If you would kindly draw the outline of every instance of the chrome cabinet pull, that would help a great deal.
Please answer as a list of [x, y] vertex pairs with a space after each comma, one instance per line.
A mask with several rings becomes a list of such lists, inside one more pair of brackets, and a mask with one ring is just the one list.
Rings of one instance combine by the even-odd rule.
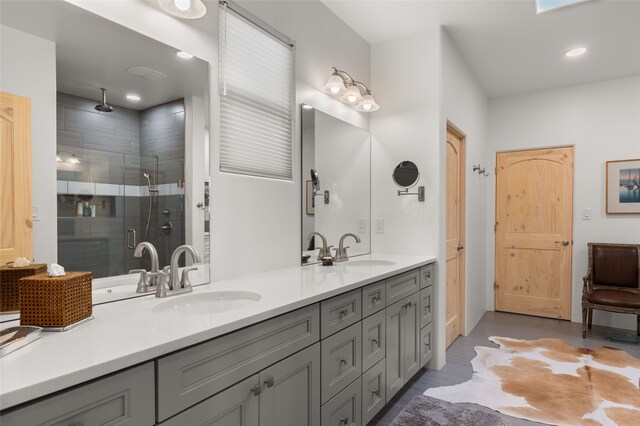
[[258, 396], [261, 393], [262, 387], [259, 383], [251, 387], [251, 391], [254, 396]]
[[273, 387], [274, 383], [274, 379], [273, 376], [269, 376], [262, 382], [268, 387], [266, 388], [270, 388]]
[[349, 311], [348, 309], [343, 309], [345, 310], [340, 311], [339, 315], [340, 317], [341, 318], [346, 317], [348, 315]]
[[373, 390], [371, 390], [371, 392], [374, 396], [379, 397], [379, 390], [375, 389]]
[[347, 425], [349, 422], [349, 418], [347, 417], [341, 417], [340, 420], [340, 424], [345, 425]]
[[371, 300], [373, 305], [377, 305], [380, 301], [379, 297], [377, 296], [373, 296]]
[[346, 365], [348, 362], [348, 358], [346, 357], [344, 357], [340, 359], [340, 364], [342, 364]]
[[378, 346], [378, 340], [373, 338], [372, 337], [371, 342], [377, 346]]

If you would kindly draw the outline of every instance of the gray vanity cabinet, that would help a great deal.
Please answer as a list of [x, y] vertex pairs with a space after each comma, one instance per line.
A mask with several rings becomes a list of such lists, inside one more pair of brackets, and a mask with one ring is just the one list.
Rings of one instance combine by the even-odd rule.
[[419, 294], [415, 293], [391, 305], [386, 308], [386, 401], [388, 402], [413, 375], [421, 368], [420, 359], [420, 335]]
[[322, 367], [322, 384], [321, 399], [323, 404], [356, 379], [362, 375], [362, 358], [361, 354], [362, 344], [362, 335], [361, 324], [357, 323], [321, 341]]
[[154, 371], [152, 361], [121, 372], [62, 392], [55, 395], [13, 410], [2, 411], [1, 426], [54, 425], [79, 425], [88, 426], [109, 425], [150, 426], [154, 424], [155, 413], [154, 384]]
[[322, 426], [361, 426], [361, 379], [359, 378], [340, 392], [322, 407], [322, 414], [321, 422]]
[[377, 413], [382, 409], [386, 402], [385, 393], [386, 393], [385, 384], [385, 360], [383, 359], [363, 374], [362, 379], [362, 424], [365, 425], [370, 422]]
[[362, 351], [363, 365], [362, 370], [366, 371], [385, 357], [386, 347], [385, 343], [386, 339], [385, 314], [384, 310], [376, 313], [366, 318], [362, 322]]

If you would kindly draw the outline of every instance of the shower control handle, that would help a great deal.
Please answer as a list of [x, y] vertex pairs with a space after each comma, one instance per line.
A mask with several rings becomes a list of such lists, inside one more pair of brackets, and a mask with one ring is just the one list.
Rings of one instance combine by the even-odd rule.
[[135, 249], [136, 245], [136, 233], [135, 229], [131, 228], [130, 227], [127, 231], [127, 248], [130, 249]]

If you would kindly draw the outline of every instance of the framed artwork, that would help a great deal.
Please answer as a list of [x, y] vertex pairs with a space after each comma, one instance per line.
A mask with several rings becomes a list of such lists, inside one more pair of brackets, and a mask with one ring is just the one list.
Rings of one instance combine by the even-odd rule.
[[306, 184], [306, 214], [311, 216], [315, 214], [315, 198], [313, 195], [313, 188], [312, 181], [307, 179]]
[[628, 160], [606, 161], [606, 214], [640, 214], [640, 159], [632, 159]]

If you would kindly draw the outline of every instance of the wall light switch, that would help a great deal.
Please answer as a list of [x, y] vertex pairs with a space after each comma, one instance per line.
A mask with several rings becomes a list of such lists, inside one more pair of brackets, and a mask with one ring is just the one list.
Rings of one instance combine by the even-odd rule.
[[376, 218], [375, 221], [375, 232], [378, 233], [384, 233], [384, 219], [382, 218]]
[[582, 220], [591, 220], [592, 218], [592, 209], [590, 208], [585, 208], [583, 209], [582, 210]]
[[40, 221], [40, 206], [34, 205], [32, 207], [32, 221]]
[[357, 232], [360, 233], [366, 233], [367, 231], [367, 219], [365, 218], [358, 218], [357, 225]]

